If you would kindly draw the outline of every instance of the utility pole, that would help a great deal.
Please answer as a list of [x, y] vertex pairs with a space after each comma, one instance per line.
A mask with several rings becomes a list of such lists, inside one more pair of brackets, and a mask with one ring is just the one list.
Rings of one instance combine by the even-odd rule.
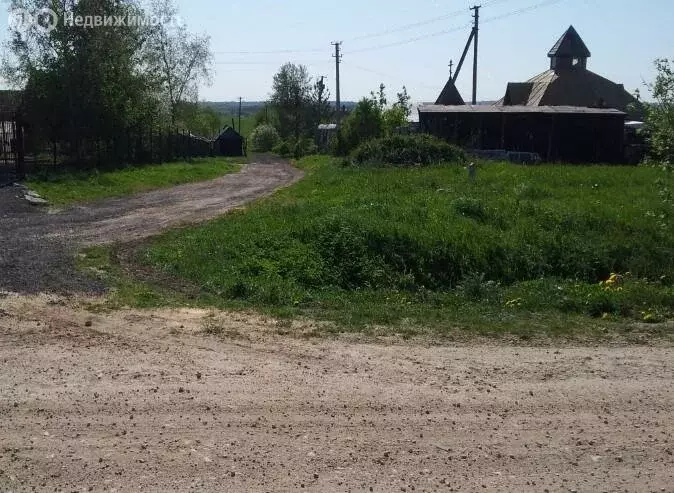
[[340, 65], [342, 56], [340, 52], [342, 42], [335, 42], [331, 44], [335, 46], [335, 53], [333, 56], [336, 62], [336, 99], [337, 119], [337, 123], [340, 123], [341, 119], [341, 107], [340, 84]]
[[242, 107], [242, 97], [239, 97], [239, 101], [238, 120], [238, 130], [240, 134], [241, 132], [241, 125]]
[[478, 60], [478, 44], [479, 22], [479, 11], [481, 6], [477, 5], [471, 8], [474, 12], [474, 25], [473, 30], [474, 36], [474, 50], [473, 73], [473, 83], [472, 102], [473, 106], [477, 104], [477, 82]]
[[454, 64], [453, 60], [450, 60], [449, 66], [450, 70], [450, 79], [454, 78], [453, 77], [453, 68]]

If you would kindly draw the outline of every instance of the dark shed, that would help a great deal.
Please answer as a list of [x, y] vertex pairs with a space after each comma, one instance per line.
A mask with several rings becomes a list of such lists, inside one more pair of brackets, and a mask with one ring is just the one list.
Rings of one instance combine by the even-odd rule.
[[618, 110], [567, 106], [509, 106], [461, 105], [457, 106], [425, 105], [419, 108], [421, 130], [470, 149], [491, 150], [500, 149], [509, 151], [537, 153], [543, 160], [577, 163], [620, 163], [625, 159], [623, 146], [625, 113]]
[[246, 156], [246, 141], [233, 127], [226, 127], [220, 135], [216, 139], [214, 142], [214, 152], [216, 155], [227, 156]]

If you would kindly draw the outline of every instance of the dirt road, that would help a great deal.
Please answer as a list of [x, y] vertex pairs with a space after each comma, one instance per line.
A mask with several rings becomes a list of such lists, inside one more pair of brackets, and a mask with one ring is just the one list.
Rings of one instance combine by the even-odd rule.
[[181, 310], [125, 311], [94, 315], [59, 298], [0, 298], [0, 491], [339, 491], [674, 492], [674, 349], [667, 347], [534, 348], [475, 345], [448, 347], [291, 337], [302, 332], [302, 326], [286, 327], [253, 315]]
[[196, 223], [214, 218], [230, 210], [270, 194], [281, 187], [290, 185], [301, 178], [302, 172], [286, 162], [262, 156], [239, 173], [227, 175], [215, 180], [179, 186], [117, 199], [103, 200], [49, 213], [30, 206], [16, 198], [18, 192], [12, 187], [0, 189], [0, 290], [29, 293], [50, 292], [99, 292], [104, 288], [77, 271], [73, 266], [74, 253], [83, 246], [135, 240], [151, 236], [178, 225]]

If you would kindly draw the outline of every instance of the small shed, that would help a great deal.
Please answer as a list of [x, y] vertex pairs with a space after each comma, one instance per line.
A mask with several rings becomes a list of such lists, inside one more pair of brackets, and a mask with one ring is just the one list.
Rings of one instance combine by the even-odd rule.
[[326, 151], [329, 149], [331, 141], [336, 138], [339, 130], [338, 124], [334, 123], [329, 123], [325, 124], [319, 124], [317, 128], [316, 135], [316, 144], [318, 148], [322, 151]]
[[227, 126], [214, 141], [214, 155], [224, 156], [237, 157], [246, 155], [246, 139], [239, 134], [234, 128]]

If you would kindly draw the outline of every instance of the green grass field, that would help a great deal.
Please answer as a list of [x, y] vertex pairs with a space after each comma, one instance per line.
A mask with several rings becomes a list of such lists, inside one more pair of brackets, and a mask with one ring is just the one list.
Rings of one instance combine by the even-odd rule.
[[129, 195], [141, 192], [183, 184], [208, 180], [230, 173], [238, 171], [245, 158], [203, 158], [187, 162], [180, 162], [131, 167], [107, 171], [98, 171], [66, 172], [29, 179], [25, 184], [31, 189], [37, 192], [51, 203], [57, 205], [68, 205], [74, 203]]
[[[339, 327], [362, 331], [384, 326], [400, 331], [431, 330], [441, 334], [463, 329], [488, 333], [565, 333], [590, 330], [617, 330], [634, 324], [663, 322], [674, 316], [674, 229], [666, 221], [657, 183], [663, 172], [649, 167], [584, 167], [562, 166], [521, 167], [507, 164], [486, 164], [479, 169], [477, 182], [469, 182], [465, 169], [455, 165], [416, 169], [373, 169], [343, 168], [328, 158], [312, 158], [299, 162], [308, 174], [302, 182], [248, 208], [203, 225], [169, 232], [151, 241], [138, 252], [138, 261], [198, 288], [197, 303], [238, 308], [255, 308], [280, 316], [303, 316], [336, 322]], [[126, 284], [127, 302], [148, 305], [164, 303], [167, 295]], [[613, 272], [620, 275], [603, 285]]]

